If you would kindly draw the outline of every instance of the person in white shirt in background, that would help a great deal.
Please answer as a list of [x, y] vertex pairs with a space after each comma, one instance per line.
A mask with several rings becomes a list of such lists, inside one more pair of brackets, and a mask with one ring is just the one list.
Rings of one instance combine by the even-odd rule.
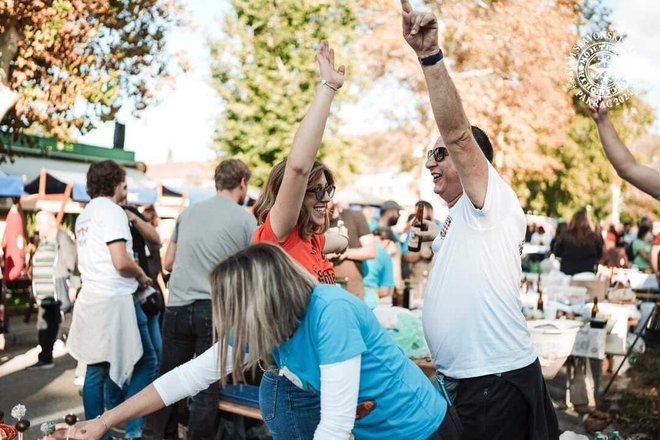
[[[67, 344], [69, 352], [74, 358], [88, 365], [82, 394], [86, 420], [102, 415], [104, 408], [104, 391], [106, 379], [110, 379], [120, 388], [128, 382], [130, 396], [152, 381], [155, 368], [155, 352], [143, 350], [138, 324], [137, 309], [139, 305], [134, 302], [133, 293], [140, 287], [151, 285], [152, 281], [133, 259], [132, 241], [126, 214], [119, 205], [127, 198], [126, 171], [115, 162], [108, 160], [90, 165], [87, 175], [87, 192], [92, 199], [87, 205], [76, 221], [75, 230], [77, 242], [78, 265], [82, 280], [82, 288], [77, 300]], [[141, 363], [154, 365], [141, 368]], [[143, 372], [134, 375], [134, 370]]]
[[533, 245], [547, 246], [549, 247], [553, 237], [550, 233], [546, 231], [544, 226], [541, 225], [532, 235], [530, 242]]
[[425, 336], [438, 372], [437, 379], [455, 405], [464, 428], [463, 439], [558, 439], [558, 424], [521, 309], [519, 294], [522, 244], [525, 236], [526, 220], [516, 195], [491, 166], [493, 150], [486, 134], [468, 121], [458, 93], [448, 73], [438, 41], [438, 22], [431, 12], [414, 12], [408, 0], [402, 0], [403, 35], [418, 57], [427, 83], [432, 108], [441, 136], [427, 156], [426, 167], [433, 176], [434, 190], [449, 206], [449, 213], [441, 229], [427, 221], [429, 232], [414, 231], [426, 240], [433, 239], [434, 260], [424, 297], [423, 322]]

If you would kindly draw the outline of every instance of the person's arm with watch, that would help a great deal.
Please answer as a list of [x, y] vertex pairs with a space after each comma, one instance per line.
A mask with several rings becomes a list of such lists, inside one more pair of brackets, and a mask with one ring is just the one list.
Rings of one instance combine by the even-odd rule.
[[439, 130], [458, 173], [465, 193], [476, 208], [483, 208], [488, 182], [488, 162], [472, 135], [471, 125], [466, 115], [459, 95], [446, 67], [443, 53], [438, 44], [438, 21], [432, 12], [415, 12], [408, 0], [401, 0], [402, 9], [403, 35], [406, 41], [416, 53], [421, 65], [426, 81], [433, 113]]

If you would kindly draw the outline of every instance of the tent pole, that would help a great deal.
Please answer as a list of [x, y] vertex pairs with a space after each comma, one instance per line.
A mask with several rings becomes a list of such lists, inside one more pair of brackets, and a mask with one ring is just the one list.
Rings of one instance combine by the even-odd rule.
[[72, 190], [72, 183], [68, 183], [65, 189], [65, 191], [63, 195], [62, 195], [60, 208], [58, 213], [56, 217], [57, 225], [59, 227], [63, 219], [66, 204], [70, 199], [71, 194]]
[[46, 192], [47, 172], [45, 168], [40, 169], [39, 184], [39, 199], [43, 198], [46, 194]]

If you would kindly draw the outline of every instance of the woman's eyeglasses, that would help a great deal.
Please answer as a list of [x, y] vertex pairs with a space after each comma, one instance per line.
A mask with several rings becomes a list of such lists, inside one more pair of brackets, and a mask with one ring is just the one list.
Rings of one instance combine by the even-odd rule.
[[443, 161], [448, 155], [448, 151], [446, 147], [437, 147], [427, 152], [427, 160], [433, 157], [436, 163], [439, 163]]
[[328, 185], [325, 187], [319, 186], [312, 188], [306, 190], [306, 193], [313, 193], [317, 201], [322, 201], [326, 192], [331, 199], [335, 192], [335, 185]]

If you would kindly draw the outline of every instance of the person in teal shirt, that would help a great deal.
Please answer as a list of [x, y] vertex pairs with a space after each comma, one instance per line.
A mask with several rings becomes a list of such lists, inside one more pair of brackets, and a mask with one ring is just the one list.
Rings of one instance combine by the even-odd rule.
[[379, 297], [385, 297], [392, 294], [392, 290], [395, 286], [393, 266], [392, 259], [386, 249], [389, 244], [394, 240], [393, 234], [391, 228], [387, 227], [378, 227], [372, 232], [376, 238], [377, 258], [363, 261], [363, 268], [364, 276], [363, 283], [365, 287], [365, 302], [372, 310], [376, 307]]
[[650, 268], [651, 253], [652, 247], [651, 240], [652, 242], [652, 234], [650, 226], [646, 224], [640, 224], [637, 237], [632, 244], [633, 256], [634, 254], [633, 264], [643, 271]]
[[[214, 303], [221, 312], [215, 318], [223, 324], [218, 331], [221, 366], [224, 359], [231, 359], [234, 378], [240, 380], [247, 355], [247, 365], [270, 355], [276, 370], [299, 388], [320, 395], [321, 406], [320, 419], [307, 438], [322, 439], [347, 438], [351, 430], [358, 439], [445, 438], [436, 436], [444, 420], [455, 421], [446, 417], [449, 404], [423, 373], [391, 340], [368, 307], [356, 297], [337, 286], [320, 284], [276, 246], [258, 243], [218, 264], [211, 276]], [[273, 438], [286, 439], [303, 438], [290, 430], [288, 420], [267, 420], [273, 406], [287, 403], [273, 394], [260, 397], [260, 405]], [[233, 356], [229, 357], [229, 327], [233, 330]], [[251, 348], [247, 354], [235, 349], [247, 345]], [[254, 331], [259, 334], [250, 334], [250, 323], [255, 323]], [[260, 314], [260, 303], [266, 306]], [[295, 414], [290, 414], [290, 418], [300, 418]]]

